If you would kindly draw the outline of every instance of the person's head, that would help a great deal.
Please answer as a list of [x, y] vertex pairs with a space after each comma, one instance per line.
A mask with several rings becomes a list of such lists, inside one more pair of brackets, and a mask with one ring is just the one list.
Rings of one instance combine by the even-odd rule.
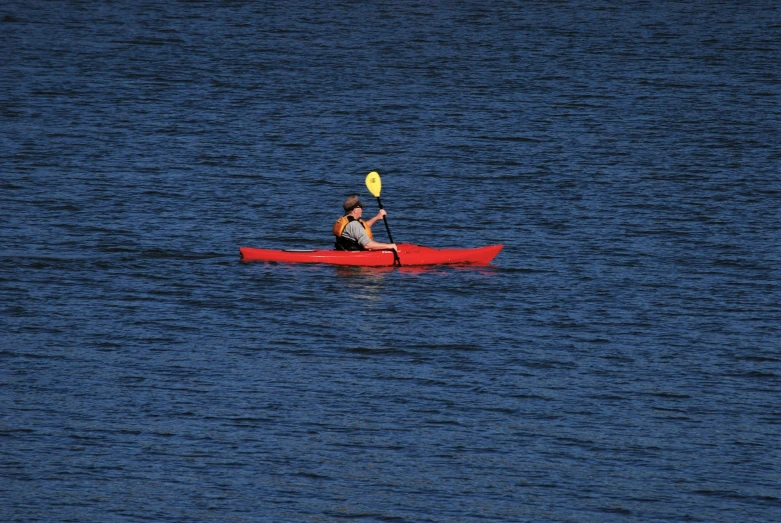
[[360, 218], [362, 213], [363, 203], [359, 199], [357, 195], [352, 195], [346, 199], [343, 205], [345, 213], [345, 215], [351, 215], [356, 218]]

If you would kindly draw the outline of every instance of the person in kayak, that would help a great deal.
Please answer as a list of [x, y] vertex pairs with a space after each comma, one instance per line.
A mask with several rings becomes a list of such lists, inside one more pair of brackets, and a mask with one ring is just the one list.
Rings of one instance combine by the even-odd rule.
[[356, 194], [347, 198], [343, 206], [345, 214], [337, 220], [334, 225], [333, 232], [336, 238], [334, 247], [338, 250], [356, 251], [361, 250], [398, 250], [395, 243], [383, 243], [374, 241], [370, 227], [387, 214], [384, 209], [380, 209], [377, 215], [367, 221], [361, 220], [363, 205]]

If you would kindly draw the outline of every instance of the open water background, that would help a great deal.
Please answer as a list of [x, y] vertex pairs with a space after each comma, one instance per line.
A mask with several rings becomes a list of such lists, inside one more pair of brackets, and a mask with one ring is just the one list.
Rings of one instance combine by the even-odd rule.
[[[2, 521], [379, 521], [768, 522], [781, 520], [781, 180], [781, 8], [776, 1], [344, 2], [102, 2], [5, 0], [0, 6], [0, 515]], [[371, 202], [362, 180], [371, 169], [383, 174], [383, 200], [395, 240], [439, 247], [505, 243], [493, 267], [370, 270], [240, 263], [238, 245], [284, 248], [326, 247], [343, 198], [354, 190]]]

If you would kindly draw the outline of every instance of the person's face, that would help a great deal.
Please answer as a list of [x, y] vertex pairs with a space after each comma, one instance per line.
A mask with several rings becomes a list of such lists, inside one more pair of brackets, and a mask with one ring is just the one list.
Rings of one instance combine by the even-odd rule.
[[362, 215], [362, 207], [359, 206], [354, 209], [354, 215], [356, 218], [360, 218]]

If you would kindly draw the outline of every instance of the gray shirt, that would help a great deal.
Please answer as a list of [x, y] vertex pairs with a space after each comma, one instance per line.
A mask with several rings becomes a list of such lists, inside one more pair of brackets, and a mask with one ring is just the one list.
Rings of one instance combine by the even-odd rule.
[[347, 224], [341, 235], [343, 237], [355, 241], [365, 248], [366, 245], [371, 241], [362, 225], [359, 221], [355, 220]]

